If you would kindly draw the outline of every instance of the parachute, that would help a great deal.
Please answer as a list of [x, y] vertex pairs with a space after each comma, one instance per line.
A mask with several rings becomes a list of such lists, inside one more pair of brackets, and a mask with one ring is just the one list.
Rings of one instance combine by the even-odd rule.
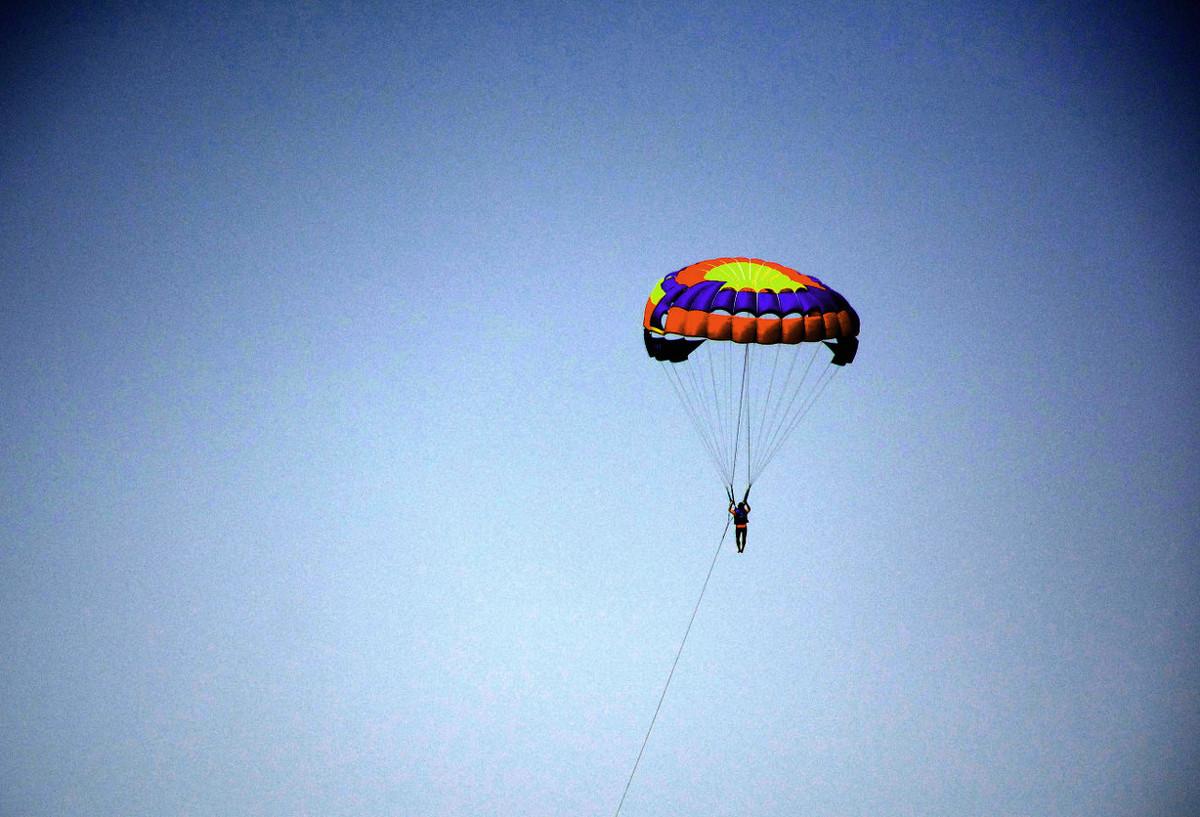
[[[858, 347], [859, 317], [846, 299], [816, 278], [777, 263], [746, 257], [725, 257], [702, 261], [668, 274], [655, 285], [644, 308], [643, 333], [647, 354], [661, 364], [732, 500], [743, 482], [746, 494], [841, 368], [854, 360]], [[816, 358], [827, 348], [833, 352], [822, 368]]]

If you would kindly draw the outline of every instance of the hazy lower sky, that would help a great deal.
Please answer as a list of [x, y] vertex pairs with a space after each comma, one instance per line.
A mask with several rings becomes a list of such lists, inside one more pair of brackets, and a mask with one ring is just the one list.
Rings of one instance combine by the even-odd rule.
[[756, 486], [749, 546], [742, 556], [726, 543], [622, 813], [629, 816], [1183, 817], [1200, 812], [1200, 341], [1200, 162], [1196, 15], [1103, 3], [560, 3], [102, 4], [3, 12], [0, 86], [0, 816], [15, 817], [612, 815], [725, 523], [724, 491], [667, 382], [641, 348], [642, 305], [658, 277], [706, 257], [754, 254], [817, 276], [847, 296], [862, 318], [861, 349]]

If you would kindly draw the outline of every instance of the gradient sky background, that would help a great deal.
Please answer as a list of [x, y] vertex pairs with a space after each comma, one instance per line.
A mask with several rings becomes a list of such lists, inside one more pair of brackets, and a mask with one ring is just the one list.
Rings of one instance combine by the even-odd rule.
[[114, 4], [4, 14], [0, 72], [0, 806], [3, 817], [178, 815], [612, 815], [724, 524], [723, 490], [639, 336], [642, 305], [657, 277], [708, 256], [752, 253], [819, 276], [850, 298], [863, 320], [862, 349], [757, 486], [748, 553], [723, 551], [623, 815], [1181, 816], [1200, 812], [1200, 411], [1197, 18], [1097, 4], [552, 4], [477, 4]]

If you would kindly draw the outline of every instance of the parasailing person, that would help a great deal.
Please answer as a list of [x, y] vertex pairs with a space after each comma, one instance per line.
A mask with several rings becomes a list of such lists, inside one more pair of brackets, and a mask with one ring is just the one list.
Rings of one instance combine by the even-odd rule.
[[738, 553], [744, 553], [746, 542], [748, 522], [748, 517], [751, 509], [747, 502], [744, 500], [735, 504], [731, 501], [729, 507], [729, 513], [733, 516], [736, 544]]

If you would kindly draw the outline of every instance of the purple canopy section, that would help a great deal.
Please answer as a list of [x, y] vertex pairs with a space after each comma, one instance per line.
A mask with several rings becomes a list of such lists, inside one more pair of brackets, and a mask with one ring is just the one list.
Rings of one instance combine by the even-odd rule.
[[726, 282], [706, 280], [689, 287], [676, 281], [677, 271], [667, 275], [661, 283], [664, 295], [651, 314], [651, 326], [664, 327], [666, 313], [672, 306], [690, 310], [710, 311], [721, 310], [732, 314], [745, 313], [758, 317], [768, 315], [809, 314], [840, 311], [851, 308], [845, 298], [831, 288], [770, 291], [738, 291], [726, 287]]

